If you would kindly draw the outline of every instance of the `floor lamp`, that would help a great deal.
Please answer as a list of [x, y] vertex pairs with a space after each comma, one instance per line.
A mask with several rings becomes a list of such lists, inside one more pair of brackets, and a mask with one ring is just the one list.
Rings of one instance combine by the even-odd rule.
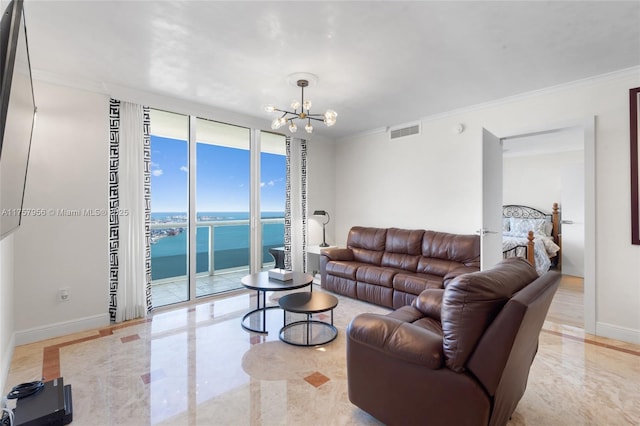
[[326, 224], [328, 224], [330, 220], [330, 217], [328, 212], [324, 210], [315, 210], [313, 214], [315, 216], [326, 216], [327, 219], [326, 222], [323, 222], [323, 242], [318, 246], [323, 247], [329, 247], [329, 246], [326, 242]]

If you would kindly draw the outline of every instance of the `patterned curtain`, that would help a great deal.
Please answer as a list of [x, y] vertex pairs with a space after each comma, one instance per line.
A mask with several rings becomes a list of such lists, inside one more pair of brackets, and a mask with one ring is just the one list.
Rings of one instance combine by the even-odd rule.
[[286, 192], [285, 215], [285, 269], [307, 272], [307, 267], [307, 194], [307, 167], [306, 163], [307, 153], [307, 141], [300, 139], [292, 139], [286, 136]]
[[150, 119], [149, 108], [112, 99], [110, 103], [110, 139], [109, 206], [110, 300], [109, 309], [111, 322], [120, 322], [145, 316], [151, 308], [150, 201]]

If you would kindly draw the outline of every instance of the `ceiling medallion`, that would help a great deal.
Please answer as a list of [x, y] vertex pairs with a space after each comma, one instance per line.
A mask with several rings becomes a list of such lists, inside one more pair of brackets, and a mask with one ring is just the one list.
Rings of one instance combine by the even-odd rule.
[[289, 76], [290, 82], [301, 88], [301, 96], [300, 100], [293, 100], [290, 106], [294, 111], [276, 108], [274, 105], [269, 104], [264, 107], [266, 112], [276, 112], [283, 113], [272, 121], [271, 128], [275, 130], [288, 123], [289, 131], [293, 133], [297, 132], [297, 126], [294, 120], [306, 120], [305, 130], [308, 134], [313, 132], [312, 120], [324, 122], [328, 127], [332, 126], [336, 123], [337, 113], [330, 109], [322, 114], [311, 114], [310, 111], [313, 103], [309, 100], [305, 100], [304, 93], [304, 89], [310, 85], [310, 80], [313, 84], [318, 80], [313, 74], [303, 73], [297, 73]]

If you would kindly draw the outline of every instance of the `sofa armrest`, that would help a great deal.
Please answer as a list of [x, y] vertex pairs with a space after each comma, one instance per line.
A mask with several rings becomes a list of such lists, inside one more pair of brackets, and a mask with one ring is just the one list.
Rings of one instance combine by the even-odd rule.
[[474, 266], [464, 266], [455, 269], [445, 275], [443, 279], [443, 288], [446, 288], [449, 282], [461, 275], [468, 273], [478, 272], [480, 269]]
[[350, 323], [347, 330], [348, 338], [358, 342], [402, 361], [427, 367], [431, 369], [439, 369], [444, 365], [443, 342], [442, 337], [428, 330], [400, 320], [377, 314], [364, 313], [357, 316]]
[[352, 250], [348, 248], [329, 248], [327, 249], [321, 249], [320, 253], [322, 257], [323, 256], [327, 256], [328, 260], [335, 261], [350, 261], [354, 260], [354, 256]]
[[413, 301], [412, 305], [424, 315], [439, 321], [441, 320], [441, 309], [444, 289], [427, 289], [422, 291], [418, 297]]

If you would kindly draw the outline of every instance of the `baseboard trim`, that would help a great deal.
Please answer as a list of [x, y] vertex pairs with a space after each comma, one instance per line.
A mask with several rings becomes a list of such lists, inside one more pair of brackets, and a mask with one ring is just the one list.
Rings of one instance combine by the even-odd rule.
[[21, 345], [26, 344], [87, 330], [94, 328], [101, 328], [109, 325], [110, 321], [108, 313], [76, 319], [57, 323], [45, 326], [33, 328], [21, 331], [15, 332], [15, 345]]
[[9, 343], [3, 354], [1, 359], [2, 363], [0, 373], [0, 390], [5, 389], [6, 381], [7, 380], [15, 347], [15, 343], [16, 333], [12, 333]]
[[628, 328], [601, 322], [596, 322], [596, 335], [601, 337], [605, 337], [635, 344], [640, 344], [640, 330]]

